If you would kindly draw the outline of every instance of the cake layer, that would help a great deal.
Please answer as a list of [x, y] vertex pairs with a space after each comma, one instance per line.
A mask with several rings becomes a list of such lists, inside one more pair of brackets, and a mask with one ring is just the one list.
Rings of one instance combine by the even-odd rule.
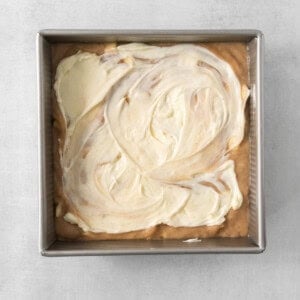
[[79, 225], [83, 231], [89, 232], [120, 233], [150, 228], [159, 224], [166, 224], [172, 227], [197, 227], [203, 225], [219, 225], [223, 223], [229, 210], [239, 208], [242, 202], [242, 198], [234, 169], [234, 162], [228, 153], [239, 145], [244, 136], [244, 109], [248, 94], [246, 86], [242, 86], [230, 65], [202, 47], [191, 45], [179, 45], [168, 47], [158, 47], [139, 44], [128, 44], [116, 48], [112, 47], [100, 56], [85, 52], [78, 53], [63, 60], [57, 68], [55, 88], [60, 109], [65, 125], [65, 139], [60, 148], [60, 161], [63, 179], [62, 186], [68, 209], [58, 209], [58, 214], [69, 222]]

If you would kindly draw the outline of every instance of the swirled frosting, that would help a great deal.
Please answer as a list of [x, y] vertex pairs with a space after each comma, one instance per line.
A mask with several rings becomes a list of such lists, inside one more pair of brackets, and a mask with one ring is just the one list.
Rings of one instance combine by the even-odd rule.
[[68, 222], [76, 224], [85, 231], [115, 233], [120, 233], [149, 228], [158, 224], [165, 224], [176, 227], [183, 226], [217, 225], [223, 223], [229, 210], [239, 208], [243, 200], [238, 185], [234, 169], [234, 162], [228, 158], [228, 152], [239, 145], [244, 136], [244, 109], [249, 90], [241, 85], [230, 65], [203, 47], [187, 44], [181, 44], [168, 47], [160, 47], [132, 43], [107, 49], [101, 56], [85, 52], [80, 52], [61, 61], [57, 69], [55, 87], [58, 103], [66, 125], [66, 134], [64, 144], [60, 150], [63, 190], [70, 208], [64, 217]]

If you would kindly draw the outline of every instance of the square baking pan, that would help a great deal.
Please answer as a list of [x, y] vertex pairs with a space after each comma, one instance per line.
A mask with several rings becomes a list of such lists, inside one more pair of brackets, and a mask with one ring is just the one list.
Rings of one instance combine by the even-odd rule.
[[[39, 190], [40, 212], [40, 251], [42, 255], [51, 256], [98, 255], [129, 254], [157, 254], [180, 253], [261, 253], [265, 248], [265, 229], [263, 191], [263, 114], [262, 93], [263, 51], [263, 36], [261, 32], [256, 30], [194, 30], [190, 31], [158, 30], [152, 31], [144, 30], [43, 30], [37, 34], [38, 97], [39, 103]], [[99, 42], [191, 42], [238, 42], [244, 42], [248, 43], [250, 83], [251, 94], [249, 99], [250, 103], [250, 176], [249, 211], [249, 233], [247, 237], [239, 238], [207, 238], [197, 242], [189, 243], [178, 240], [131, 240], [109, 241], [67, 242], [57, 240], [55, 232], [54, 221], [53, 178], [52, 136], [51, 97], [52, 84], [51, 79], [51, 44], [55, 43], [74, 42], [92, 43]]]

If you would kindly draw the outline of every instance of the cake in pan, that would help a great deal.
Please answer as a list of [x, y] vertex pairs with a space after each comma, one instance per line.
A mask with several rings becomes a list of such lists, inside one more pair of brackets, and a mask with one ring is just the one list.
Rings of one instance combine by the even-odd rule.
[[58, 237], [63, 240], [140, 239], [177, 239], [213, 237], [235, 237], [246, 236], [248, 231], [248, 116], [247, 99], [249, 95], [248, 81], [247, 49], [244, 43], [161, 44], [130, 44], [57, 44], [52, 46], [53, 86], [53, 124], [55, 183], [56, 229]]

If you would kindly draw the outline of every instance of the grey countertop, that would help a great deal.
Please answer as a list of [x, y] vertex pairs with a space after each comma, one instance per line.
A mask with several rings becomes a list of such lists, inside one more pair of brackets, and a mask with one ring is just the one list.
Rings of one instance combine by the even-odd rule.
[[[300, 144], [300, 34], [299, 1], [161, 1], [116, 0], [104, 1], [45, 1], [0, 1], [0, 102], [1, 211], [0, 224], [1, 239], [0, 256], [0, 299], [116, 299], [120, 298], [137, 299], [197, 299], [201, 298], [210, 299], [300, 299], [300, 216], [300, 162], [299, 158]], [[265, 185], [267, 236], [267, 249], [262, 255], [188, 255], [51, 258], [42, 257], [38, 252], [37, 141], [37, 104], [35, 35], [37, 31], [46, 28], [129, 29], [261, 29], [265, 35]]]

